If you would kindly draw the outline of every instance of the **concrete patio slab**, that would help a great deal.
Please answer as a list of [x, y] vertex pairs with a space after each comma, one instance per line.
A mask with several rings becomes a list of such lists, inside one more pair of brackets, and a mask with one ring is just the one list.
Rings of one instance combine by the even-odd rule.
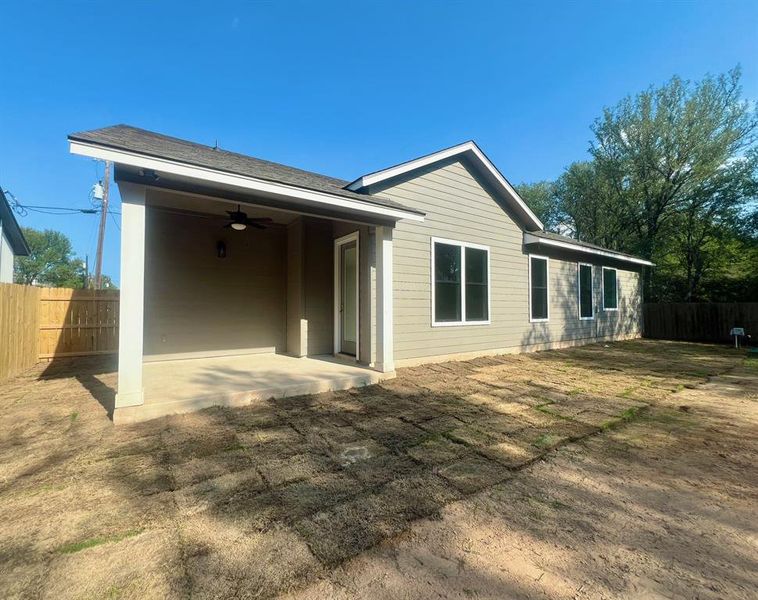
[[341, 361], [330, 356], [300, 358], [266, 353], [144, 363], [144, 405], [122, 408], [115, 411], [114, 422], [118, 424], [143, 421], [162, 416], [189, 412], [212, 406], [243, 406], [255, 401], [341, 390], [373, 384], [395, 376], [394, 372], [381, 373], [372, 369]]

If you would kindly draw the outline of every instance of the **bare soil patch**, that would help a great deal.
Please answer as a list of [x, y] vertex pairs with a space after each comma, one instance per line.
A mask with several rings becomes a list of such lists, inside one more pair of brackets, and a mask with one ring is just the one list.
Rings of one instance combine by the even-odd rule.
[[640, 595], [719, 597], [750, 597], [756, 592], [756, 530], [753, 518], [758, 480], [754, 466], [758, 429], [756, 374], [728, 349], [700, 345], [636, 341], [525, 355], [488, 358], [401, 370], [397, 379], [357, 390], [263, 402], [241, 409], [216, 409], [115, 429], [102, 408], [116, 381], [112, 366], [101, 360], [54, 365], [3, 384], [0, 394], [0, 465], [0, 587], [8, 598], [269, 597], [285, 593], [305, 597], [624, 597]]

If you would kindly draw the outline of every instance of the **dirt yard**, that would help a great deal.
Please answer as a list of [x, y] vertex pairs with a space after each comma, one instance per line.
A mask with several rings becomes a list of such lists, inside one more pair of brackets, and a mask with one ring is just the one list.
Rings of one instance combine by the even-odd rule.
[[533, 354], [488, 358], [401, 370], [397, 379], [357, 390], [265, 402], [242, 409], [215, 409], [114, 429], [103, 407], [112, 401], [115, 376], [104, 360], [50, 365], [0, 385], [0, 588], [3, 598], [253, 598], [283, 595], [289, 598], [754, 598], [758, 593], [758, 468], [758, 366], [727, 348], [688, 344], [636, 341]]

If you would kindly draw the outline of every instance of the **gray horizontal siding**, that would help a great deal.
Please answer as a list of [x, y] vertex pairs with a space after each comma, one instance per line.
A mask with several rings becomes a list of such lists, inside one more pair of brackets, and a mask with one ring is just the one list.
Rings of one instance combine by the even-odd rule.
[[[452, 354], [514, 348], [575, 340], [591, 340], [612, 335], [625, 336], [639, 334], [639, 279], [637, 273], [619, 270], [620, 291], [618, 312], [598, 312], [593, 321], [581, 321], [578, 315], [577, 262], [566, 256], [550, 256], [550, 321], [545, 323], [530, 323], [528, 309], [528, 257], [523, 248], [522, 230], [461, 162], [450, 161], [422, 171], [412, 178], [372, 191], [427, 213], [424, 223], [401, 221], [394, 232], [394, 258], [393, 267], [395, 360], [400, 361]], [[439, 237], [490, 246], [491, 298], [491, 324], [438, 327], [431, 326], [431, 237]], [[601, 302], [601, 273], [598, 265], [593, 272], [595, 306]]]

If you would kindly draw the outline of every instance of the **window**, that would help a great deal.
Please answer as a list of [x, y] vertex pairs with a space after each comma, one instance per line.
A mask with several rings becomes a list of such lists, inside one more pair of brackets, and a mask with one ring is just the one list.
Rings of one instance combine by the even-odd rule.
[[529, 260], [530, 318], [531, 322], [547, 321], [549, 317], [548, 265], [548, 260], [546, 257], [530, 255]]
[[584, 320], [593, 319], [594, 315], [593, 313], [592, 268], [592, 264], [578, 263], [578, 290], [579, 312], [579, 319]]
[[489, 251], [487, 247], [455, 241], [432, 238], [432, 294], [433, 326], [473, 324], [489, 324]]
[[602, 289], [603, 305], [603, 310], [607, 311], [612, 310], [618, 310], [617, 283], [617, 273], [616, 269], [603, 267]]
[[488, 317], [488, 251], [484, 249], [465, 247], [465, 263], [466, 267], [465, 278], [465, 295], [466, 321], [486, 321]]

